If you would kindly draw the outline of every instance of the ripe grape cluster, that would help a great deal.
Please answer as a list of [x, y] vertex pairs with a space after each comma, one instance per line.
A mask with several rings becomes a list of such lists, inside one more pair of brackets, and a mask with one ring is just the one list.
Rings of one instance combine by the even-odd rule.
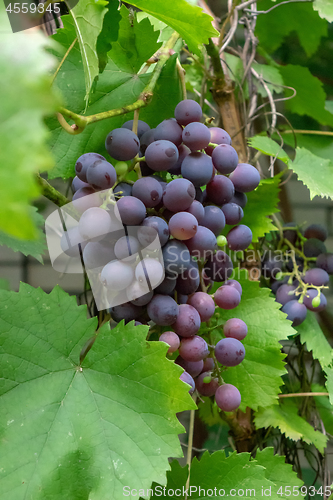
[[[168, 354], [177, 355], [176, 362], [185, 369], [180, 378], [190, 385], [190, 394], [196, 389], [203, 396], [215, 396], [216, 403], [223, 411], [232, 411], [239, 407], [242, 398], [236, 386], [223, 383], [220, 364], [224, 367], [234, 367], [244, 360], [245, 351], [242, 341], [247, 334], [247, 326], [241, 319], [231, 318], [223, 326], [224, 337], [215, 346], [209, 345], [205, 326], [219, 309], [230, 310], [236, 308], [241, 301], [242, 289], [240, 283], [231, 278], [233, 265], [228, 253], [222, 250], [226, 244], [230, 250], [245, 250], [252, 241], [251, 229], [240, 223], [247, 200], [246, 193], [255, 189], [260, 182], [260, 175], [252, 165], [238, 162], [237, 152], [231, 145], [231, 138], [224, 129], [203, 125], [201, 107], [194, 100], [183, 100], [176, 106], [174, 117], [163, 121], [153, 130], [141, 120], [134, 124], [132, 119], [121, 127], [111, 131], [106, 138], [105, 147], [110, 156], [115, 159], [114, 166], [103, 157], [94, 153], [86, 153], [78, 159], [75, 166], [76, 176], [73, 181], [73, 203], [81, 214], [76, 241], [83, 237], [85, 242], [81, 244], [83, 262], [90, 268], [100, 268], [100, 280], [110, 297], [118, 290], [126, 291], [127, 302], [109, 308], [113, 320], [153, 325], [160, 333], [159, 340], [169, 344]], [[112, 206], [101, 205], [98, 191], [112, 189], [115, 200]], [[156, 250], [149, 251], [150, 246], [157, 237], [162, 248], [162, 259], [157, 258]], [[126, 176], [134, 168], [139, 178], [134, 182], [126, 180]], [[225, 237], [220, 235], [226, 224], [233, 226]], [[212, 296], [207, 292], [216, 283], [222, 283]], [[116, 232], [121, 229], [126, 228], [126, 235], [119, 237]]]
[[322, 291], [329, 284], [329, 275], [333, 274], [333, 254], [327, 252], [324, 242], [328, 235], [326, 230], [323, 226], [316, 224], [310, 225], [303, 231], [292, 222], [283, 228], [282, 248], [283, 243], [287, 243], [287, 255], [292, 254], [288, 259], [278, 259], [280, 252], [276, 252], [263, 262], [262, 270], [266, 278], [270, 278], [272, 291], [276, 296], [276, 300], [281, 306], [282, 311], [286, 313], [293, 326], [298, 326], [304, 321], [307, 315], [307, 310], [318, 312], [324, 311], [328, 301]]

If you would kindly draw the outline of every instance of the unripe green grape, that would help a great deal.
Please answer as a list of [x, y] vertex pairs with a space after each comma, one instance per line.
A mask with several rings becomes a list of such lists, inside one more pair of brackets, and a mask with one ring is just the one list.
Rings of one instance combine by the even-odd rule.
[[317, 296], [313, 298], [312, 302], [312, 306], [314, 307], [318, 307], [319, 306], [321, 301], [320, 299], [320, 295], [319, 292]]
[[227, 244], [227, 240], [225, 236], [221, 235], [217, 237], [217, 245], [222, 248], [223, 247]]
[[118, 177], [119, 176], [124, 176], [127, 172], [128, 170], [128, 166], [126, 162], [122, 161], [116, 163], [115, 168]]
[[211, 382], [212, 378], [211, 376], [206, 376], [205, 378], [204, 376], [203, 383], [207, 384]]
[[282, 272], [278, 272], [275, 277], [275, 279], [279, 281], [280, 280], [283, 278], [283, 274]]

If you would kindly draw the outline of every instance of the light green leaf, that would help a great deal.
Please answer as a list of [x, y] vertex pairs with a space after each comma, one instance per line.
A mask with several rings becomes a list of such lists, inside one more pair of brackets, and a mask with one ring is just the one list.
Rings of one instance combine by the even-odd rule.
[[[333, 436], [333, 406], [330, 402], [328, 396], [314, 396], [314, 400], [316, 404], [316, 407], [319, 413], [319, 415], [323, 422], [326, 432]], [[313, 384], [311, 387], [312, 392], [326, 392], [324, 387], [318, 384]]]
[[[323, 20], [314, 12], [311, 4], [303, 2], [304, 3], [293, 3], [281, 5], [265, 15], [258, 16], [255, 33], [260, 41], [260, 45], [264, 47], [267, 52], [272, 53], [282, 44], [286, 36], [296, 30], [300, 43], [304, 49], [308, 57], [312, 55], [318, 49], [322, 37], [327, 35], [327, 23]], [[273, 0], [262, 0], [260, 3], [260, 10], [266, 11], [278, 3]], [[311, 30], [307, 29], [311, 25]]]
[[[282, 486], [282, 491], [284, 491], [284, 486], [288, 486], [292, 489], [294, 487], [300, 487], [303, 485], [303, 481], [298, 478], [296, 473], [292, 469], [292, 465], [285, 463], [285, 457], [274, 453], [274, 449], [270, 447], [265, 448], [265, 449], [257, 451], [255, 459], [257, 463], [265, 468], [265, 477], [276, 485], [275, 491]], [[286, 497], [290, 495], [282, 494], [281, 497]], [[300, 493], [301, 498], [305, 496]]]
[[[265, 64], [261, 64], [254, 62], [252, 65], [253, 68], [265, 82], [271, 92], [280, 93], [284, 92], [284, 82], [280, 72], [278, 68]], [[254, 79], [258, 88], [258, 92], [264, 97], [266, 97], [267, 93], [263, 86], [258, 80]]]
[[307, 316], [304, 322], [296, 328], [296, 329], [300, 335], [300, 339], [303, 344], [306, 343], [307, 349], [308, 351], [312, 351], [313, 358], [318, 360], [322, 367], [328, 366], [333, 360], [333, 350], [330, 345], [320, 327], [317, 320], [314, 312], [307, 311]]
[[199, 45], [204, 43], [208, 43], [209, 38], [218, 36], [218, 33], [212, 25], [212, 18], [203, 12], [200, 7], [190, 5], [184, 0], [177, 0], [177, 2], [168, 2], [167, 10], [164, 0], [131, 0], [130, 4], [152, 15], [158, 19], [164, 22], [178, 32], [188, 45], [190, 51], [198, 55], [200, 54]]
[[333, 22], [333, 5], [331, 0], [314, 0], [313, 5], [313, 9], [318, 12], [320, 17], [330, 22]]
[[37, 229], [31, 216], [30, 203], [40, 194], [34, 176], [36, 172], [50, 168], [53, 163], [52, 158], [46, 144], [48, 133], [43, 120], [44, 115], [52, 113], [57, 109], [58, 102], [55, 96], [51, 91], [49, 74], [54, 68], [55, 59], [43, 49], [51, 43], [38, 30], [28, 34], [24, 31], [19, 33], [8, 33], [8, 18], [2, 1], [0, 7], [0, 107], [1, 111], [0, 132], [0, 230], [16, 238], [33, 239], [37, 237]]
[[313, 154], [305, 148], [296, 148], [296, 156], [294, 161], [290, 162], [289, 165], [297, 175], [299, 179], [307, 186], [310, 192], [310, 198], [313, 199], [316, 195], [323, 197], [333, 198], [333, 163], [329, 160], [317, 156]]
[[[247, 277], [246, 271], [237, 269], [234, 278], [240, 281], [243, 290], [241, 304], [231, 311], [219, 310], [220, 317], [225, 321], [234, 317], [242, 319], [248, 325], [248, 336], [241, 342], [245, 345], [246, 355], [242, 363], [235, 367], [229, 368], [223, 373], [224, 382], [234, 384], [240, 391], [242, 398], [241, 408], [243, 412], [247, 406], [255, 410], [260, 406], [266, 407], [276, 403], [282, 382], [281, 376], [286, 373], [283, 360], [285, 356], [281, 351], [279, 341], [296, 332], [285, 319], [286, 315], [279, 310], [279, 305], [270, 295], [270, 290], [266, 288], [260, 288], [258, 282], [250, 281]], [[222, 336], [221, 327], [213, 331], [213, 338], [215, 344]]]
[[253, 148], [262, 152], [263, 154], [275, 157], [281, 160], [285, 163], [288, 163], [289, 159], [288, 155], [285, 152], [281, 146], [275, 141], [266, 136], [257, 135], [247, 140], [249, 145], [249, 146]]
[[166, 483], [165, 471], [169, 469], [168, 456], [182, 456], [178, 436], [183, 429], [176, 416], [177, 412], [195, 408], [187, 387], [179, 378], [182, 369], [166, 358], [167, 346], [163, 343], [145, 341], [148, 327], [118, 324], [111, 332], [108, 324], [100, 328], [95, 342], [80, 367], [79, 362], [80, 351], [89, 338], [95, 335], [97, 318], [86, 320], [86, 306], [76, 306], [76, 297], [70, 297], [57, 286], [49, 295], [22, 283], [19, 293], [0, 291], [0, 340], [2, 361], [1, 368], [0, 414], [2, 434], [2, 456], [5, 467], [1, 468], [0, 483], [2, 494], [7, 500], [19, 500], [29, 498], [36, 500], [70, 498], [74, 500], [110, 498], [122, 498], [124, 484], [134, 488], [149, 488], [152, 482]]
[[80, 48], [85, 76], [85, 83], [86, 93], [85, 98], [87, 102], [95, 79], [99, 73], [99, 63], [97, 51], [96, 49], [97, 39], [103, 27], [103, 19], [107, 11], [104, 4], [102, 5], [94, 0], [81, 0], [70, 10], [70, 14], [73, 18], [76, 34]]
[[323, 85], [321, 81], [310, 73], [308, 68], [296, 65], [279, 66], [279, 70], [283, 78], [285, 85], [293, 88], [296, 90], [296, 94], [293, 98], [286, 101], [285, 102], [286, 109], [293, 113], [310, 116], [322, 124], [330, 125], [333, 126], [333, 115], [328, 111], [325, 108], [326, 95], [323, 89]]
[[325, 367], [324, 370], [326, 377], [326, 385], [325, 383], [328, 393], [329, 391], [329, 400], [332, 405], [333, 403], [333, 368], [331, 367]]
[[43, 216], [38, 213], [36, 207], [31, 207], [31, 217], [35, 224], [38, 229], [38, 239], [30, 241], [18, 239], [0, 231], [0, 245], [5, 245], [10, 248], [15, 252], [20, 252], [27, 257], [29, 255], [35, 258], [40, 262], [43, 263], [42, 255], [46, 249], [46, 241], [44, 232], [42, 230], [44, 227], [44, 220]]
[[261, 428], [276, 427], [287, 437], [295, 441], [302, 439], [305, 442], [309, 444], [314, 444], [323, 455], [328, 438], [319, 431], [314, 429], [308, 422], [298, 415], [298, 408], [295, 403], [288, 401], [288, 403], [282, 403], [266, 408], [260, 408], [255, 417], [255, 424], [257, 429]]

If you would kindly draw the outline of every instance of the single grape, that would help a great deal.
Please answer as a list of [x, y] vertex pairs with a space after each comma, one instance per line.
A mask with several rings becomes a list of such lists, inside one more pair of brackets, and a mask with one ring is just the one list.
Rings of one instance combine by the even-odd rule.
[[278, 289], [284, 284], [287, 284], [289, 280], [289, 278], [287, 275], [286, 277], [279, 281], [271, 278], [270, 282], [270, 286], [273, 293], [276, 294]]
[[198, 226], [195, 236], [188, 240], [186, 240], [186, 244], [192, 256], [199, 259], [203, 258], [205, 260], [212, 255], [213, 251], [216, 249], [217, 245], [216, 237], [213, 232], [209, 229], [203, 226]]
[[246, 193], [252, 191], [259, 185], [260, 181], [260, 175], [257, 169], [251, 165], [244, 163], [240, 163], [236, 168], [230, 175], [229, 179], [234, 183], [235, 190]]
[[176, 285], [176, 289], [178, 293], [178, 302], [180, 295], [189, 295], [195, 292], [198, 288], [200, 284], [200, 277], [198, 265], [195, 260], [191, 259], [191, 262], [189, 266], [181, 271], [178, 276]]
[[191, 337], [195, 335], [199, 330], [201, 323], [199, 314], [195, 308], [188, 304], [181, 304], [179, 307], [179, 313], [176, 322], [171, 326], [177, 334], [182, 337]]
[[211, 179], [214, 172], [211, 157], [204, 153], [198, 152], [192, 152], [184, 158], [181, 167], [181, 175], [185, 178], [192, 182], [195, 187], [205, 186]]
[[180, 146], [182, 142], [182, 132], [183, 132], [182, 128], [175, 119], [166, 119], [161, 122], [156, 128], [154, 132], [154, 140], [157, 141], [161, 140], [165, 140], [169, 141], [173, 143], [177, 146]]
[[323, 242], [315, 238], [311, 238], [306, 241], [305, 242], [303, 247], [304, 255], [309, 258], [312, 257], [317, 257], [322, 253], [326, 253], [326, 247]]
[[121, 161], [127, 161], [132, 159], [138, 154], [140, 146], [140, 142], [138, 136], [130, 130], [126, 128], [118, 128], [111, 131], [107, 136], [105, 142], [105, 147], [107, 151], [111, 157]]
[[202, 360], [207, 357], [209, 353], [209, 349], [207, 344], [205, 340], [201, 337], [197, 335], [187, 338], [182, 338], [179, 349], [179, 353], [182, 358], [188, 361], [198, 361]]
[[157, 216], [151, 216], [144, 219], [142, 223], [138, 229], [138, 238], [141, 244], [145, 247], [149, 246], [155, 239], [158, 235], [160, 242], [161, 246], [165, 245], [169, 239], [169, 231], [168, 224], [161, 218]]
[[185, 211], [190, 213], [196, 218], [199, 225], [203, 225], [202, 222], [204, 220], [205, 214], [205, 210], [203, 206], [199, 201], [195, 200], [194, 200], [190, 206], [190, 207]]
[[225, 220], [226, 224], [231, 225], [239, 224], [239, 223], [242, 219], [244, 215], [243, 209], [238, 204], [231, 202], [228, 203], [223, 205], [222, 205], [221, 209], [225, 217]]
[[217, 289], [214, 295], [214, 300], [218, 307], [228, 310], [233, 309], [238, 306], [241, 300], [241, 297], [239, 293], [235, 288], [231, 286], [223, 285]]
[[158, 287], [156, 287], [154, 291], [156, 294], [171, 295], [172, 295], [173, 292], [175, 288], [177, 281], [177, 273], [175, 276], [171, 276], [165, 275], [165, 277]]
[[210, 141], [210, 132], [208, 128], [203, 124], [199, 122], [193, 122], [186, 125], [182, 133], [182, 137], [183, 143], [193, 151], [197, 151], [203, 149], [207, 147]]
[[236, 289], [240, 295], [241, 297], [242, 295], [242, 287], [240, 283], [236, 280], [232, 279], [228, 279], [224, 284], [224, 286], [230, 286]]
[[154, 143], [154, 135], [155, 129], [150, 129], [152, 130], [147, 130], [140, 138], [140, 151], [142, 155], [144, 155], [147, 148], [153, 141]]
[[159, 204], [160, 200], [161, 202], [163, 192], [162, 187], [158, 180], [153, 177], [144, 177], [137, 180], [134, 184], [132, 190], [132, 195], [142, 201], [147, 208], [152, 208]]
[[77, 176], [75, 176], [73, 180], [71, 186], [73, 194], [74, 193], [80, 189], [83, 188], [88, 188], [92, 187], [86, 182], [84, 182]]
[[80, 220], [78, 225], [79, 231], [82, 236], [85, 240], [96, 240], [101, 239], [107, 234], [111, 231], [112, 225], [111, 219], [109, 213], [105, 210], [101, 208], [96, 207], [92, 207], [87, 210], [81, 215]]
[[196, 234], [198, 227], [198, 223], [196, 218], [192, 214], [185, 212], [179, 212], [174, 214], [169, 221], [169, 230], [171, 235], [175, 238], [179, 240], [187, 240], [191, 238]]
[[232, 318], [228, 320], [227, 320], [223, 327], [223, 331], [225, 336], [228, 338], [233, 338], [238, 340], [239, 341], [243, 340], [246, 336], [248, 332], [248, 329], [246, 324], [243, 320], [236, 318]]
[[249, 227], [243, 224], [236, 226], [229, 231], [227, 235], [227, 239], [228, 245], [230, 250], [238, 251], [239, 250], [245, 250], [251, 244], [252, 240], [252, 233]]
[[235, 170], [238, 164], [238, 156], [236, 151], [231, 145], [225, 144], [221, 144], [214, 149], [212, 153], [212, 159], [214, 167], [223, 175], [229, 174]]
[[323, 242], [327, 239], [328, 235], [326, 228], [321, 225], [317, 224], [312, 224], [305, 229], [304, 233], [304, 237], [308, 239], [313, 238], [315, 238]]
[[333, 274], [333, 253], [323, 253], [319, 255], [318, 256], [316, 262], [316, 266], [326, 271], [329, 275]]
[[115, 168], [110, 163], [105, 160], [97, 160], [87, 168], [86, 175], [88, 183], [95, 189], [102, 189], [100, 190], [109, 189], [116, 183], [117, 179], [117, 174]]
[[149, 291], [148, 285], [144, 283], [137, 281], [133, 281], [126, 290], [127, 297], [129, 301], [135, 305], [140, 306], [144, 306], [148, 304], [151, 300], [153, 296], [154, 291]]
[[125, 225], [139, 225], [144, 219], [146, 215], [146, 208], [142, 201], [137, 198], [133, 196], [123, 196], [117, 201], [116, 206], [116, 214], [118, 219]]
[[204, 362], [203, 360], [193, 362], [184, 360], [181, 356], [178, 356], [174, 362], [180, 366], [193, 377], [197, 377], [203, 370]]
[[171, 354], [178, 350], [180, 344], [180, 340], [177, 334], [172, 331], [169, 331], [162, 333], [159, 338], [159, 341], [164, 342], [169, 345], [169, 348], [167, 352], [169, 354]]
[[140, 244], [136, 238], [132, 236], [124, 236], [119, 238], [115, 244], [114, 249], [115, 256], [120, 260], [125, 259], [129, 262], [135, 260], [138, 255], [138, 252], [140, 248]]
[[298, 300], [292, 300], [288, 302], [282, 307], [282, 311], [287, 314], [287, 319], [291, 321], [292, 322], [292, 326], [297, 326], [299, 325], [305, 320], [307, 312], [307, 309], [305, 305], [298, 302]]
[[239, 391], [234, 385], [230, 384], [225, 384], [218, 387], [215, 393], [215, 400], [218, 407], [223, 411], [230, 412], [236, 410], [240, 406], [241, 402], [241, 396]]
[[135, 271], [135, 276], [138, 281], [145, 284], [148, 282], [148, 286], [154, 288], [162, 282], [164, 277], [164, 271], [163, 267], [159, 261], [153, 258], [145, 258], [137, 264]]
[[244, 209], [247, 203], [247, 198], [246, 194], [235, 190], [235, 192], [231, 200], [230, 201], [231, 203], [235, 203], [239, 205], [242, 209]]
[[80, 213], [84, 212], [90, 208], [95, 207], [99, 207], [102, 203], [99, 193], [95, 191], [92, 187], [85, 187], [77, 190], [74, 194], [72, 198], [72, 203], [74, 208]]
[[318, 291], [314, 289], [308, 289], [304, 298], [303, 302], [307, 309], [308, 309], [315, 312], [320, 312], [324, 310], [326, 308], [327, 304], [327, 300], [323, 293], [320, 293], [319, 302], [319, 304], [316, 308], [312, 303], [314, 299], [318, 298]]
[[163, 195], [163, 203], [166, 208], [171, 211], [174, 212], [184, 211], [188, 209], [194, 200], [195, 198], [195, 189], [192, 183], [186, 179], [179, 178], [173, 180], [167, 184], [165, 191]]
[[206, 188], [207, 194], [208, 199], [213, 203], [220, 206], [224, 204], [229, 202], [232, 198], [235, 191], [234, 186], [230, 179], [222, 175], [215, 175], [213, 179], [208, 183]]
[[189, 393], [191, 395], [192, 395], [195, 389], [195, 383], [193, 379], [190, 374], [185, 371], [180, 375], [180, 379], [184, 382], [190, 386]]
[[223, 235], [219, 235], [217, 238], [217, 243], [218, 247], [222, 248], [226, 246], [227, 244], [227, 240], [225, 236]]
[[144, 312], [143, 308], [129, 302], [124, 304], [118, 305], [110, 308], [110, 314], [113, 320], [118, 323], [122, 320], [125, 320], [125, 323], [138, 319]]
[[[140, 139], [144, 133], [150, 131], [150, 129], [149, 125], [145, 122], [141, 120], [138, 120], [137, 133], [138, 138]], [[133, 127], [133, 124], [134, 120], [127, 120], [122, 126], [122, 128], [124, 128], [128, 129], [132, 131]]]
[[115, 169], [117, 176], [125, 176], [128, 172], [128, 166], [126, 162], [120, 161], [116, 163], [114, 167], [115, 167]]
[[328, 273], [324, 270], [319, 268], [313, 268], [306, 271], [306, 272], [303, 278], [304, 283], [310, 284], [314, 286], [324, 286], [328, 284], [329, 282], [329, 277]]
[[[78, 226], [71, 228], [66, 231], [64, 231], [61, 237], [60, 244], [62, 250], [67, 256], [72, 257], [80, 257], [80, 253], [84, 252], [85, 247], [87, 243], [82, 236], [79, 231]], [[81, 246], [81, 251], [79, 250]]]
[[215, 304], [213, 298], [208, 294], [204, 292], [196, 292], [188, 298], [188, 303], [195, 308], [198, 312], [200, 316], [202, 322], [208, 322], [215, 312]]
[[189, 268], [191, 263], [191, 257], [187, 246], [183, 243], [177, 240], [169, 240], [163, 248], [163, 255], [165, 271], [167, 273], [170, 275], [178, 274]]
[[261, 267], [262, 273], [265, 278], [274, 278], [282, 271], [283, 263], [283, 255], [280, 251], [277, 251], [273, 252], [268, 252], [268, 254], [264, 259]]
[[204, 207], [205, 216], [202, 225], [209, 229], [217, 236], [221, 233], [225, 226], [226, 220], [224, 214], [221, 209], [213, 205], [208, 205]]
[[181, 125], [185, 126], [192, 122], [200, 122], [202, 115], [202, 111], [200, 105], [196, 101], [189, 99], [185, 99], [187, 100], [180, 101], [177, 105], [174, 112], [177, 122]]
[[[210, 142], [213, 144], [226, 144], [231, 145], [231, 138], [229, 134], [223, 129], [219, 127], [211, 127], [209, 129], [211, 137]], [[207, 154], [212, 155], [213, 151], [214, 151], [214, 147], [210, 146], [208, 146], [205, 150]]]
[[292, 243], [292, 245], [295, 245], [298, 237], [297, 232], [296, 230], [292, 229], [288, 229], [288, 227], [296, 227], [296, 223], [292, 222], [285, 224], [283, 230], [283, 237]]
[[83, 259], [86, 269], [92, 269], [104, 266], [109, 262], [116, 258], [113, 249], [108, 245], [103, 243], [103, 241], [96, 242], [88, 242], [85, 247], [83, 251]]
[[171, 325], [176, 321], [179, 311], [179, 307], [177, 303], [170, 297], [167, 295], [156, 294], [147, 306], [148, 315], [151, 320], [158, 325], [163, 326], [167, 326]]
[[[196, 388], [201, 395], [204, 396], [209, 397], [214, 395], [219, 385], [219, 383], [218, 378], [212, 378], [210, 372], [202, 372], [196, 380]], [[207, 384], [204, 380], [208, 378], [212, 379], [210, 380]]]
[[173, 167], [177, 162], [179, 155], [178, 149], [176, 145], [171, 142], [167, 140], [161, 140], [152, 142], [146, 149], [145, 154], [145, 160], [147, 164], [152, 170], [157, 171], [169, 170], [169, 168]]
[[207, 277], [211, 279], [215, 282], [223, 282], [227, 280], [232, 274], [233, 270], [233, 264], [229, 256], [222, 250], [219, 250], [207, 260], [204, 270]]
[[105, 287], [110, 290], [124, 290], [130, 285], [133, 280], [134, 276], [134, 272], [131, 266], [125, 263], [118, 260], [115, 260], [110, 262], [104, 266], [101, 272], [100, 280]]
[[75, 172], [77, 176], [81, 181], [86, 182], [87, 182], [86, 173], [88, 167], [96, 161], [99, 160], [106, 160], [103, 156], [96, 153], [85, 153], [78, 158], [75, 165]]
[[177, 300], [179, 304], [179, 305], [183, 305], [187, 303], [188, 297], [188, 295], [184, 295], [180, 293], [177, 293]]
[[202, 372], [206, 372], [213, 371], [215, 366], [214, 359], [209, 357], [204, 360], [204, 362]]
[[169, 173], [173, 175], [181, 175], [181, 169], [182, 163], [186, 156], [188, 156], [191, 152], [191, 151], [188, 147], [183, 144], [181, 144], [178, 148], [178, 150], [179, 156], [176, 164], [168, 170]]
[[132, 187], [130, 184], [123, 182], [122, 182], [113, 188], [113, 193], [116, 199], [120, 198], [124, 196], [131, 196], [132, 194]]
[[245, 356], [245, 349], [242, 343], [238, 340], [234, 338], [230, 337], [222, 339], [216, 344], [215, 349], [215, 354], [216, 358], [221, 364], [225, 366], [232, 367], [236, 366], [242, 362]]

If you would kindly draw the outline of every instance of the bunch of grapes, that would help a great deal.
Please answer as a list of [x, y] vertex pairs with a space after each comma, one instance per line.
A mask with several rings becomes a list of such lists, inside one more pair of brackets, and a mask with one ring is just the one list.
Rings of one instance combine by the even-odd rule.
[[[161, 333], [159, 340], [169, 344], [168, 354], [179, 352], [175, 362], [185, 369], [180, 378], [190, 385], [190, 394], [196, 389], [203, 396], [215, 396], [217, 405], [224, 411], [232, 411], [239, 407], [241, 399], [238, 389], [234, 385], [224, 383], [221, 374], [221, 367], [233, 367], [242, 362], [246, 353], [242, 341], [247, 334], [247, 325], [238, 318], [229, 319], [223, 326], [224, 338], [214, 346], [208, 344], [203, 323], [208, 323], [218, 309], [230, 310], [237, 307], [241, 300], [242, 290], [240, 283], [232, 279], [233, 265], [229, 255], [221, 249], [227, 245], [230, 250], [245, 250], [252, 242], [252, 233], [248, 227], [240, 223], [247, 200], [246, 193], [255, 189], [260, 182], [260, 175], [252, 165], [238, 162], [237, 152], [231, 145], [231, 138], [224, 129], [203, 125], [201, 107], [194, 100], [183, 100], [175, 107], [175, 117], [163, 121], [153, 130], [145, 122], [137, 120], [137, 133], [133, 132], [133, 120], [127, 122], [120, 128], [111, 131], [106, 138], [105, 147], [110, 156], [117, 161], [114, 166], [103, 157], [94, 153], [86, 153], [78, 159], [75, 166], [76, 176], [73, 181], [73, 202], [82, 215], [78, 225], [79, 238], [86, 240], [81, 245], [83, 261], [90, 268], [100, 268], [99, 278], [109, 296], [120, 290], [126, 292], [127, 302], [110, 307], [112, 320], [154, 325]], [[97, 191], [111, 189], [116, 201], [112, 206], [102, 205]], [[162, 250], [162, 261], [150, 246], [157, 236]], [[134, 182], [125, 181], [128, 171], [135, 168], [139, 178]], [[215, 282], [222, 283], [213, 296], [207, 292]], [[126, 231], [126, 236], [117, 237], [119, 222]], [[220, 235], [226, 224], [233, 226], [225, 236]]]
[[281, 248], [289, 258], [277, 260], [279, 252], [277, 251], [263, 262], [262, 268], [264, 276], [270, 279], [270, 284], [273, 292], [276, 296], [276, 300], [282, 307], [282, 311], [286, 313], [293, 326], [298, 326], [305, 320], [308, 310], [316, 312], [322, 312], [328, 303], [323, 292], [329, 282], [329, 275], [333, 274], [333, 254], [327, 252], [324, 242], [328, 235], [326, 230], [323, 226], [316, 224], [308, 226], [303, 232], [293, 222], [283, 227], [283, 236], [280, 241]]

